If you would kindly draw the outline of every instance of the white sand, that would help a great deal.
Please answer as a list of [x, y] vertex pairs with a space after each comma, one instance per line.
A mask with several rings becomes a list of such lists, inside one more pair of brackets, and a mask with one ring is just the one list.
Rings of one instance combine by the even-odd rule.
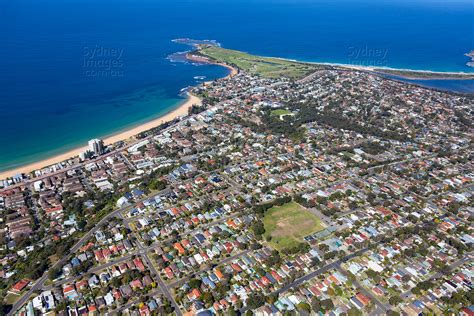
[[[200, 105], [201, 103], [201, 99], [193, 95], [189, 94], [186, 102], [185, 102], [177, 108], [166, 114], [158, 118], [151, 121], [117, 134], [105, 138], [103, 142], [107, 145], [123, 140], [126, 140], [140, 133], [151, 129], [163, 123], [188, 114], [188, 110], [193, 104]], [[82, 152], [86, 150], [87, 146], [77, 148], [59, 155], [13, 169], [4, 171], [0, 171], [0, 179], [4, 179], [20, 173], [28, 173], [66, 160], [72, 157], [78, 156]]]

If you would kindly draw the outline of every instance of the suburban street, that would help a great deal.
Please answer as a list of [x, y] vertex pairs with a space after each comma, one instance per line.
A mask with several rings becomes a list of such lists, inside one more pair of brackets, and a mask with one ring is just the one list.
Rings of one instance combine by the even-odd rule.
[[[34, 292], [43, 288], [44, 284], [48, 278], [48, 271], [54, 268], [62, 267], [65, 263], [69, 261], [74, 254], [106, 223], [112, 218], [116, 217], [121, 213], [126, 211], [132, 208], [131, 204], [117, 209], [111, 212], [106, 215], [90, 230], [83, 235], [71, 248], [68, 254], [59, 260], [54, 264], [44, 273], [42, 277], [36, 280], [29, 290], [20, 297], [17, 302], [13, 305], [12, 309], [9, 314], [10, 315], [14, 314], [17, 310], [27, 302], [29, 298]], [[165, 189], [153, 195], [164, 194], [169, 191], [169, 187]], [[148, 195], [147, 197], [141, 199], [136, 203], [144, 201], [149, 198]]]
[[[449, 268], [452, 271], [456, 269], [460, 266], [468, 262], [473, 260], [474, 252], [471, 252], [464, 254], [462, 259], [460, 259], [450, 265]], [[440, 272], [436, 272], [434, 275], [427, 279], [427, 281], [432, 281], [441, 278], [444, 274]], [[403, 293], [399, 296], [403, 299], [409, 299], [414, 295], [411, 291], [411, 290]]]

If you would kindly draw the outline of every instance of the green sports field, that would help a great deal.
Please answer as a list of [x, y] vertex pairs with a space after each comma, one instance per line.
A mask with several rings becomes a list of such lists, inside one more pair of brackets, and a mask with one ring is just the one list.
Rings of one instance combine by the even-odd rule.
[[284, 109], [279, 109], [275, 110], [272, 110], [271, 113], [272, 116], [276, 116], [287, 115], [292, 114], [292, 112], [288, 110]]
[[290, 202], [281, 206], [276, 206], [269, 209], [265, 214], [263, 221], [265, 229], [264, 237], [266, 241], [270, 235], [271, 239], [268, 244], [278, 250], [280, 250], [297, 246], [300, 242], [304, 242], [302, 238], [310, 234], [324, 229], [320, 219], [300, 205], [294, 202]]

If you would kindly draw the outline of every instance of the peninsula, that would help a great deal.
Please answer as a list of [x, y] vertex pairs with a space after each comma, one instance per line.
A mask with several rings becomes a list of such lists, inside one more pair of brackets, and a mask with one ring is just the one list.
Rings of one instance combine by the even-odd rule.
[[317, 69], [349, 69], [359, 71], [367, 71], [374, 74], [393, 75], [409, 79], [436, 79], [441, 80], [446, 79], [469, 80], [474, 80], [474, 73], [450, 72], [441, 72], [421, 70], [399, 69], [363, 66], [344, 64], [328, 63], [302, 62], [281, 58], [257, 56], [242, 52], [223, 48], [219, 46], [206, 44], [196, 45], [197, 51], [188, 54], [202, 59], [234, 66], [241, 69], [254, 73], [259, 73], [265, 76], [272, 77], [277, 77], [283, 74], [291, 78], [297, 78]]

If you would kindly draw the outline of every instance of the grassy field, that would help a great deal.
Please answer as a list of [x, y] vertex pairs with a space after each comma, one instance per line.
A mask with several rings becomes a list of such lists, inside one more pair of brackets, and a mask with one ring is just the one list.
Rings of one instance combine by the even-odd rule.
[[276, 58], [270, 58], [257, 56], [234, 50], [225, 49], [220, 47], [212, 46], [202, 46], [199, 51], [202, 55], [220, 63], [224, 63], [254, 74], [260, 74], [261, 76], [270, 78], [287, 77], [294, 79], [301, 79], [317, 69], [321, 69], [322, 66], [308, 64], [289, 61]]
[[324, 229], [319, 218], [295, 202], [291, 202], [280, 206], [276, 206], [271, 208], [266, 212], [263, 221], [266, 233], [264, 235], [265, 241], [270, 236], [272, 237], [268, 244], [278, 250], [281, 250], [285, 248], [290, 248], [296, 246], [301, 242], [303, 242], [303, 237], [304, 237], [310, 234]]
[[10, 293], [8, 293], [4, 300], [6, 304], [12, 305], [17, 302], [20, 297], [21, 296], [16, 294]]
[[[300, 79], [319, 69], [330, 69], [335, 67], [322, 64], [298, 62], [276, 58], [258, 56], [239, 51], [227, 49], [221, 47], [205, 45], [199, 47], [199, 53], [204, 56], [209, 58], [219, 63], [224, 63], [238, 68], [248, 72], [270, 78], [287, 77], [293, 79]], [[384, 74], [395, 75], [408, 78], [419, 79], [466, 79], [473, 80], [474, 74], [466, 73], [453, 73], [422, 71], [417, 71], [390, 69], [375, 68], [372, 72], [376, 74]]]
[[58, 260], [59, 262], [59, 258], [55, 253], [53, 256], [52, 254], [49, 258], [51, 266], [52, 265], [54, 265]]
[[[331, 69], [335, 68], [342, 69], [345, 67], [340, 67], [314, 63], [307, 63], [275, 58], [258, 56], [235, 50], [226, 49], [218, 46], [200, 45], [198, 51], [200, 54], [218, 63], [224, 63], [248, 72], [270, 78], [286, 77], [297, 80], [303, 78], [318, 69]], [[471, 80], [474, 78], [474, 74], [468, 73], [453, 73], [425, 71], [418, 71], [375, 68], [369, 72], [379, 75], [384, 74], [394, 75], [414, 79], [466, 79]]]
[[273, 110], [271, 111], [271, 115], [275, 116], [279, 116], [284, 115], [292, 114], [292, 112], [288, 110], [284, 109], [276, 109], [278, 110]]

